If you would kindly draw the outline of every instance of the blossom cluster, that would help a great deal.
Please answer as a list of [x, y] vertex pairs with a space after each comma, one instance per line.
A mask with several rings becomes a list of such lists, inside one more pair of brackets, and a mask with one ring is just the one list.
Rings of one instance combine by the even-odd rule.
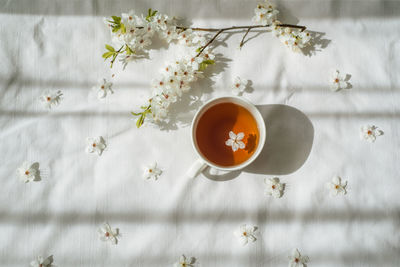
[[295, 52], [299, 52], [304, 48], [310, 45], [311, 38], [311, 34], [307, 31], [299, 29], [295, 29], [287, 27], [283, 27], [279, 26], [280, 22], [276, 21], [273, 26], [273, 31], [276, 37], [278, 37], [280, 41], [290, 48]]
[[[169, 64], [162, 69], [160, 77], [152, 81], [153, 95], [149, 101], [149, 105], [151, 110], [151, 116], [154, 121], [159, 121], [165, 119], [168, 113], [168, 109], [171, 104], [179, 100], [182, 94], [190, 90], [191, 86], [190, 84], [198, 79], [203, 77], [202, 72], [208, 65], [213, 64], [215, 56], [210, 49], [206, 48], [198, 56], [198, 51], [194, 50], [186, 55], [181, 59]], [[190, 40], [193, 45], [195, 35], [188, 30], [182, 33], [187, 32], [186, 40]]]
[[267, 0], [265, 2], [261, 2], [257, 4], [257, 6], [254, 11], [255, 15], [252, 19], [252, 21], [256, 24], [264, 25], [265, 26], [273, 24], [277, 19], [277, 15], [279, 14], [279, 11]]
[[258, 3], [254, 11], [255, 15], [252, 19], [253, 23], [265, 26], [272, 26], [272, 30], [276, 37], [280, 38], [280, 41], [290, 48], [295, 52], [300, 52], [302, 48], [303, 48], [309, 45], [311, 40], [311, 36], [309, 32], [301, 29], [295, 29], [288, 27], [280, 26], [282, 23], [276, 19], [279, 12], [268, 0], [264, 0], [266, 1]]
[[189, 52], [180, 59], [169, 64], [163, 68], [161, 76], [152, 82], [152, 94], [147, 105], [143, 106], [142, 111], [137, 113], [132, 112], [132, 114], [139, 117], [136, 124], [139, 128], [146, 118], [151, 118], [156, 122], [165, 119], [168, 113], [168, 109], [171, 104], [179, 100], [183, 93], [190, 90], [190, 83], [195, 81], [202, 76], [202, 71], [209, 65], [214, 64], [214, 60], [215, 56], [209, 48], [205, 48], [206, 40], [204, 36], [194, 32], [190, 29], [176, 26], [176, 19], [149, 9], [147, 16], [136, 16], [132, 10], [128, 13], [123, 13], [121, 17], [113, 16], [110, 18], [105, 18], [105, 23], [110, 27], [113, 45], [120, 49], [118, 49], [106, 44], [107, 52], [103, 54], [104, 59], [111, 58], [111, 65], [118, 57], [124, 67], [131, 61], [135, 59], [136, 55], [146, 51], [152, 42], [151, 39], [157, 32], [160, 39], [164, 40], [168, 43], [175, 41], [187, 47]]

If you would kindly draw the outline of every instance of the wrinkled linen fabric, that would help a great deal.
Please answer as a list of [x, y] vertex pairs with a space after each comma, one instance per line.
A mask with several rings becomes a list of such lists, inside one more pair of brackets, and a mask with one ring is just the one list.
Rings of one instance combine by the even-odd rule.
[[[172, 110], [173, 119], [160, 127], [146, 126], [138, 130], [130, 113], [144, 103], [150, 92], [150, 84], [164, 64], [179, 54], [179, 47], [166, 45], [156, 41], [147, 58], [130, 64], [125, 70], [117, 63], [113, 69], [101, 58], [105, 43], [111, 43], [109, 33], [102, 20], [103, 16], [119, 14], [133, 8], [138, 13], [145, 13], [149, 7], [185, 19], [185, 25], [216, 27], [250, 24], [256, 2], [247, 0], [143, 1], [57, 1], [31, 0], [12, 1], [0, 0], [0, 149], [1, 153], [0, 236], [0, 266], [26, 266], [39, 255], [53, 255], [56, 266], [171, 266], [183, 254], [195, 257], [197, 266], [220, 267], [286, 266], [294, 247], [310, 258], [309, 266], [400, 266], [400, 153], [400, 59], [400, 2], [385, 0], [318, 1], [314, 0], [278, 1], [279, 20], [304, 25], [316, 36], [315, 47], [305, 51], [307, 55], [293, 53], [270, 33], [250, 31], [248, 40], [240, 51], [238, 46], [244, 33], [222, 34], [216, 43], [217, 63], [206, 71], [207, 78], [198, 81]], [[187, 179], [184, 174], [197, 157], [191, 145], [190, 124], [195, 112], [206, 101], [215, 97], [231, 94], [231, 85], [236, 76], [252, 81], [244, 96], [259, 107], [266, 121], [267, 141], [262, 153], [255, 163], [242, 171], [221, 174], [209, 169], [195, 179]], [[25, 184], [15, 177], [16, 170], [24, 160], [39, 162], [42, 181]], [[258, 225], [257, 242], [242, 247], [233, 233], [241, 224]], [[97, 230], [104, 222], [120, 230], [122, 236], [117, 246], [99, 241]], [[109, 79], [113, 73], [114, 93], [101, 102], [90, 89], [102, 77]], [[44, 90], [61, 90], [64, 95], [60, 105], [49, 111], [43, 108], [38, 98]], [[284, 195], [279, 200], [265, 195], [264, 178], [276, 177], [286, 184]], [[329, 78], [335, 68], [350, 76], [351, 89], [331, 92]], [[325, 184], [336, 174], [348, 182], [347, 195], [331, 197]], [[108, 146], [101, 156], [85, 153], [86, 137], [103, 136]], [[359, 139], [360, 127], [367, 124], [376, 125], [385, 132], [373, 144]], [[142, 179], [143, 167], [156, 160], [164, 172], [157, 181]]]

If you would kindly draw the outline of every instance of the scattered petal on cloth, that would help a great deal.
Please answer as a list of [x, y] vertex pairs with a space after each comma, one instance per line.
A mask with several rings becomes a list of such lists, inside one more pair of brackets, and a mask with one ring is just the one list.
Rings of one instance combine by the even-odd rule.
[[375, 142], [377, 136], [380, 136], [384, 134], [384, 132], [378, 128], [379, 127], [368, 125], [366, 125], [361, 127], [360, 138], [368, 141], [372, 143], [373, 142]]
[[88, 137], [87, 140], [87, 145], [86, 152], [89, 153], [93, 153], [95, 152], [100, 156], [105, 148], [106, 148], [106, 144], [103, 138], [104, 137], [99, 136], [97, 137], [92, 138]]
[[47, 90], [43, 92], [44, 93], [40, 96], [40, 100], [44, 107], [50, 109], [53, 107], [57, 106], [60, 102], [62, 98], [62, 92], [59, 90], [55, 92], [54, 92]]
[[239, 77], [236, 77], [232, 86], [232, 93], [236, 95], [241, 95], [244, 91], [245, 90], [248, 83], [248, 80], [244, 80]]
[[345, 82], [346, 76], [341, 74], [340, 73], [338, 70], [335, 70], [332, 74], [329, 81], [330, 81], [330, 87], [332, 91], [338, 91], [338, 90], [347, 88], [348, 84], [346, 80]]
[[236, 135], [234, 132], [230, 131], [229, 134], [229, 139], [224, 143], [228, 146], [231, 146], [233, 151], [234, 152], [238, 150], [239, 149], [244, 149], [245, 147], [245, 145], [243, 141], [241, 141], [244, 137], [244, 133], [241, 132]]
[[[103, 79], [99, 81], [98, 85], [94, 86], [93, 89], [97, 94], [97, 96], [99, 99], [103, 99], [104, 98], [109, 94], [113, 94], [112, 86], [113, 84], [112, 82], [108, 82], [104, 77]], [[126, 62], [124, 63], [126, 63], [125, 65], [128, 63]]]
[[162, 171], [161, 169], [157, 167], [157, 163], [155, 162], [145, 167], [143, 175], [144, 180], [145, 179], [149, 179], [154, 178], [154, 180], [157, 180], [162, 173]]
[[234, 231], [234, 235], [238, 238], [240, 242], [243, 246], [249, 243], [250, 242], [254, 242], [257, 240], [255, 236], [255, 231], [257, 231], [257, 227], [255, 226], [248, 226], [245, 224], [243, 225], [241, 225], [238, 229]]
[[106, 222], [98, 230], [98, 234], [101, 241], [109, 241], [114, 244], [116, 245], [118, 243], [118, 239], [120, 236], [119, 230], [120, 229], [116, 228], [113, 230], [110, 225]]
[[20, 180], [26, 183], [33, 181], [40, 181], [39, 163], [34, 163], [32, 164], [28, 162], [24, 162], [17, 170], [17, 175]]
[[265, 178], [264, 183], [265, 181], [266, 187], [266, 194], [274, 196], [276, 198], [280, 198], [283, 194], [284, 188], [284, 184], [282, 183], [280, 183], [280, 181], [278, 177], [273, 177], [275, 178]]
[[193, 267], [195, 262], [195, 258], [193, 257], [187, 258], [185, 257], [187, 256], [184, 255], [180, 256], [180, 257], [179, 261], [174, 264], [174, 267]]
[[308, 266], [305, 264], [309, 261], [309, 257], [307, 256], [302, 256], [299, 251], [298, 249], [294, 249], [293, 254], [288, 257], [289, 259], [289, 267], [303, 267]]
[[51, 267], [53, 262], [53, 257], [52, 255], [44, 259], [42, 256], [39, 256], [34, 260], [29, 264], [33, 267]]
[[347, 181], [346, 181], [342, 183], [341, 177], [337, 176], [336, 176], [332, 178], [332, 181], [327, 183], [326, 185], [329, 190], [330, 190], [330, 194], [333, 196], [335, 196], [339, 194], [341, 194], [343, 195], [347, 193], [346, 189], [347, 183]]

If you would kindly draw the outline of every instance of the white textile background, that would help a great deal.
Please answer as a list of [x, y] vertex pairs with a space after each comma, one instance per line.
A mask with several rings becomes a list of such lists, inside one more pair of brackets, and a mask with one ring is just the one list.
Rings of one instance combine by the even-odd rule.
[[[177, 15], [196, 26], [218, 27], [250, 24], [256, 2], [248, 0], [94, 1], [0, 0], [0, 180], [0, 266], [26, 266], [38, 255], [54, 255], [56, 266], [170, 266], [183, 254], [196, 257], [198, 266], [215, 267], [287, 266], [289, 252], [295, 247], [310, 258], [309, 266], [400, 266], [400, 135], [400, 1], [345, 0], [335, 1], [301, 0], [279, 1], [280, 19], [284, 22], [305, 25], [320, 36], [311, 55], [294, 54], [281, 44], [272, 34], [250, 32], [250, 39], [241, 50], [237, 49], [243, 33], [222, 35], [215, 50], [219, 55], [216, 65], [207, 70], [208, 78], [198, 82], [192, 90], [193, 99], [186, 94], [174, 112], [178, 114], [176, 120], [161, 130], [150, 126], [137, 130], [130, 114], [149, 94], [150, 82], [162, 66], [178, 52], [175, 46], [168, 53], [166, 45], [156, 44], [149, 58], [130, 65], [123, 72], [119, 66], [111, 70], [101, 57], [105, 43], [110, 43], [109, 33], [102, 21], [102, 16], [119, 14], [133, 8], [138, 13], [145, 13], [149, 7], [171, 15]], [[196, 158], [189, 135], [189, 125], [195, 111], [206, 100], [229, 93], [234, 76], [250, 79], [253, 92], [243, 95], [262, 109], [267, 125], [267, 142], [265, 150], [256, 164], [242, 171], [217, 177], [207, 172], [194, 180], [185, 179], [185, 171]], [[25, 160], [40, 163], [42, 182], [24, 184], [15, 177], [15, 170]], [[258, 225], [258, 241], [242, 248], [232, 233], [242, 223]], [[93, 96], [90, 89], [100, 77], [110, 78], [114, 72], [114, 94], [101, 103]], [[105, 221], [120, 229], [123, 236], [117, 246], [100, 242], [95, 231]], [[280, 200], [264, 196], [264, 178], [276, 175], [286, 184], [285, 194]], [[329, 90], [329, 73], [336, 68], [351, 75], [351, 89], [334, 92]], [[49, 112], [41, 106], [38, 98], [45, 89], [62, 90], [64, 98], [59, 106]], [[336, 174], [348, 181], [348, 195], [331, 198], [324, 186]], [[108, 146], [101, 157], [85, 153], [86, 137], [99, 135], [106, 139]], [[359, 128], [365, 124], [376, 124], [386, 133], [373, 144], [359, 139]], [[164, 172], [158, 181], [142, 180], [142, 166], [157, 160]]]

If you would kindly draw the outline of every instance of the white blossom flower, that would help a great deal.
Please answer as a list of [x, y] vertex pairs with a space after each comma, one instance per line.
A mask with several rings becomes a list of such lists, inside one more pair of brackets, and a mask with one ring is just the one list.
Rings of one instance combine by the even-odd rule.
[[112, 229], [110, 225], [106, 222], [97, 230], [98, 234], [101, 241], [109, 241], [112, 243], [116, 245], [118, 242], [118, 238], [120, 237], [119, 230], [118, 228]]
[[241, 141], [244, 137], [244, 133], [241, 132], [236, 135], [233, 131], [231, 131], [229, 132], [229, 136], [230, 138], [224, 143], [228, 146], [231, 146], [233, 151], [234, 152], [235, 152], [239, 149], [244, 149], [245, 147], [245, 145], [243, 141]]
[[145, 34], [143, 35], [137, 39], [136, 47], [139, 49], [143, 49], [142, 50], [148, 46], [151, 45], [152, 42], [149, 35]]
[[290, 48], [291, 48], [292, 51], [296, 52], [300, 52], [304, 48], [309, 45], [310, 45], [311, 40], [311, 36], [309, 32], [305, 31], [306, 30], [302, 31], [299, 29], [293, 29], [289, 27], [285, 27], [283, 28], [278, 25], [281, 23], [274, 23], [273, 26], [273, 31], [276, 36], [280, 39], [280, 41]]
[[347, 83], [345, 80], [346, 76], [341, 74], [340, 73], [338, 70], [335, 70], [332, 74], [330, 78], [331, 87], [330, 85], [331, 90], [336, 91], [340, 89], [342, 89], [346, 88], [348, 84]]
[[104, 77], [103, 79], [99, 81], [98, 85], [94, 86], [92, 89], [97, 93], [97, 97], [100, 99], [104, 98], [108, 95], [106, 94], [113, 94], [112, 86], [113, 84], [112, 82], [108, 82]]
[[298, 249], [294, 249], [292, 255], [289, 256], [289, 267], [305, 267], [307, 262], [309, 261], [309, 257], [307, 256], [302, 256], [299, 251]]
[[169, 16], [162, 14], [158, 13], [153, 17], [153, 21], [158, 29], [161, 30], [166, 30], [167, 27], [171, 24], [172, 20], [172, 19], [168, 17]]
[[23, 162], [23, 163], [17, 170], [17, 175], [23, 182], [27, 183], [31, 181], [38, 181], [39, 179], [39, 174], [38, 165], [37, 163], [32, 164], [27, 162]]
[[248, 226], [245, 224], [243, 225], [241, 225], [238, 229], [234, 231], [234, 235], [238, 238], [240, 242], [243, 246], [247, 244], [248, 244], [248, 242], [256, 242], [255, 231], [257, 231], [257, 227], [255, 226]]
[[33, 267], [51, 267], [53, 262], [53, 257], [52, 255], [46, 258], [41, 257], [43, 256], [39, 256], [34, 260], [29, 264]]
[[248, 83], [248, 80], [244, 80], [239, 77], [236, 77], [232, 86], [232, 92], [236, 95], [241, 95], [244, 91], [245, 90]]
[[137, 20], [137, 16], [135, 15], [135, 11], [133, 10], [131, 10], [127, 13], [122, 13], [121, 16], [122, 20], [126, 23], [125, 24], [131, 25], [136, 24]]
[[187, 29], [179, 33], [178, 39], [180, 43], [188, 46], [192, 45], [192, 39], [193, 39], [195, 35], [193, 33], [191, 29]]
[[143, 175], [144, 180], [145, 179], [149, 179], [154, 178], [156, 181], [162, 173], [162, 171], [161, 169], [157, 167], [157, 163], [155, 162], [149, 165], [150, 166], [145, 167]]
[[329, 190], [330, 190], [330, 194], [333, 196], [335, 196], [339, 194], [341, 194], [343, 195], [347, 193], [346, 189], [347, 185], [347, 181], [346, 181], [342, 183], [341, 177], [337, 176], [336, 176], [332, 178], [332, 181], [327, 183], [326, 185]]
[[182, 255], [181, 257], [180, 255], [179, 261], [174, 264], [174, 267], [192, 267], [194, 266], [195, 258], [193, 257], [188, 258], [184, 255]]
[[255, 15], [252, 19], [252, 21], [256, 24], [267, 25], [271, 25], [276, 19], [279, 12], [278, 10], [274, 8], [274, 6], [268, 1], [264, 1], [266, 2], [259, 3], [254, 11], [255, 11]]
[[125, 55], [121, 55], [119, 56], [119, 60], [122, 64], [123, 65], [123, 69], [125, 69], [128, 64], [129, 63], [135, 59], [133, 55], [131, 53], [130, 55], [126, 54]]
[[366, 125], [361, 127], [360, 138], [368, 141], [372, 143], [373, 142], [375, 142], [377, 136], [380, 136], [384, 134], [385, 133], [376, 126], [370, 125]]
[[273, 178], [265, 178], [264, 183], [265, 181], [266, 187], [266, 194], [274, 196], [275, 198], [279, 198], [282, 196], [284, 188], [284, 184], [280, 182], [279, 178], [275, 177]]
[[89, 153], [93, 153], [95, 152], [100, 156], [105, 148], [106, 148], [106, 144], [103, 138], [104, 137], [99, 136], [97, 137], [92, 137], [94, 138], [88, 137], [87, 140], [87, 145], [86, 152]]
[[160, 32], [160, 37], [169, 43], [173, 40], [176, 40], [178, 38], [178, 34], [176, 30], [176, 26], [172, 26], [168, 27], [163, 31]]
[[43, 93], [40, 97], [41, 103], [42, 101], [43, 106], [49, 109], [58, 105], [60, 102], [62, 98], [63, 93], [59, 90], [55, 92], [54, 91], [52, 92], [48, 90], [47, 90], [43, 92]]

